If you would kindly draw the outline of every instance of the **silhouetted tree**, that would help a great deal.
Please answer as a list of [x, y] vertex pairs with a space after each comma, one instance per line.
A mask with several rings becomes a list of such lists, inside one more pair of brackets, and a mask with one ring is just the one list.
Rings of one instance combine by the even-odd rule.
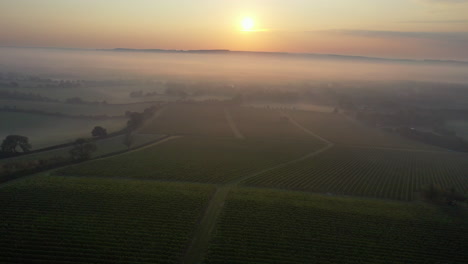
[[8, 135], [3, 141], [1, 146], [1, 150], [2, 152], [11, 153], [18, 153], [18, 147], [24, 152], [28, 152], [30, 151], [32, 147], [29, 141], [28, 137], [17, 135]]
[[74, 144], [73, 148], [69, 152], [73, 160], [86, 160], [90, 158], [92, 153], [96, 151], [97, 147], [94, 143], [89, 141], [85, 139], [77, 139]]
[[130, 130], [134, 130], [141, 126], [143, 124], [144, 120], [144, 115], [141, 113], [134, 112], [130, 112], [126, 114], [129, 118], [129, 119], [127, 123], [127, 128]]
[[133, 143], [133, 137], [131, 133], [126, 133], [123, 139], [123, 143], [129, 150]]
[[104, 128], [100, 126], [96, 126], [92, 131], [92, 133], [91, 131], [93, 137], [106, 137], [107, 135], [107, 130]]

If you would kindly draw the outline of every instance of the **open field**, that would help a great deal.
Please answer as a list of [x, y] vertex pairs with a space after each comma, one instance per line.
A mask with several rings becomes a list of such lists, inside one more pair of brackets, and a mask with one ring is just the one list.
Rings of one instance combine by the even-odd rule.
[[[13, 162], [28, 161], [40, 160], [44, 160], [57, 157], [68, 157], [70, 156], [69, 152], [72, 147], [64, 148], [37, 153], [14, 157], [0, 160], [0, 165]], [[91, 157], [96, 157], [113, 153], [126, 150], [128, 148], [122, 143], [123, 141], [124, 135], [120, 135], [115, 137], [99, 140], [95, 142], [97, 147], [97, 151], [91, 154]], [[142, 134], [132, 134], [133, 142], [131, 149], [140, 147], [141, 146], [164, 137], [164, 135]]]
[[0, 263], [179, 263], [188, 244], [197, 221], [213, 190], [211, 186], [191, 184], [159, 183], [144, 181], [97, 179], [89, 178], [39, 176], [15, 182], [0, 188], [0, 209], [1, 213], [0, 232]]
[[201, 136], [224, 137], [233, 137], [231, 130], [226, 119], [223, 107], [218, 105], [210, 105], [182, 103], [175, 103], [167, 106], [161, 115], [150, 123], [149, 122], [141, 132], [144, 133], [152, 133], [176, 135], [194, 135]]
[[230, 109], [232, 117], [238, 128], [246, 138], [265, 139], [270, 139], [286, 141], [306, 141], [313, 140], [315, 139], [295, 126], [278, 110], [271, 109], [247, 107], [234, 107]]
[[64, 118], [25, 113], [20, 113], [0, 112], [0, 120], [6, 124], [0, 128], [0, 138], [2, 139], [9, 135], [21, 135], [29, 137], [29, 142], [33, 145], [33, 150], [58, 144], [73, 142], [76, 138], [83, 137], [90, 137], [92, 129], [96, 126], [101, 126], [107, 129], [108, 133], [122, 129], [126, 124], [126, 118], [111, 120], [88, 120]]
[[343, 147], [335, 147], [316, 157], [269, 172], [248, 180], [245, 184], [256, 186], [326, 193], [362, 196], [402, 200], [412, 200], [418, 198], [417, 193], [423, 186], [433, 183], [447, 188], [454, 187], [463, 193], [468, 192], [468, 156], [463, 154], [448, 153], [442, 152], [416, 152]]
[[61, 174], [71, 175], [113, 177], [128, 177], [133, 178], [216, 183], [221, 183], [245, 176], [265, 168], [300, 157], [321, 147], [320, 143], [312, 141], [308, 143], [275, 142], [256, 140], [240, 140], [233, 138], [227, 138], [211, 139], [203, 137], [184, 137], [139, 151], [110, 158], [88, 162], [60, 170]]
[[298, 122], [310, 130], [327, 139], [334, 143], [338, 144], [358, 146], [380, 147], [401, 148], [424, 149], [439, 149], [435, 147], [403, 138], [398, 135], [387, 132], [361, 124], [359, 122], [350, 120], [344, 116], [339, 114], [304, 111], [287, 111], [288, 114]]
[[434, 207], [417, 204], [362, 200], [358, 199], [329, 197], [299, 193], [252, 189], [238, 189], [230, 194], [227, 201], [206, 259], [206, 264], [249, 263], [286, 263], [290, 264], [309, 263], [466, 263], [468, 252], [464, 249], [468, 243], [468, 228], [466, 215], [457, 219], [450, 219]]
[[14, 100], [0, 99], [0, 108], [6, 107], [24, 110], [39, 110], [52, 113], [59, 113], [77, 116], [81, 115], [96, 116], [100, 115], [115, 116], [123, 116], [126, 111], [143, 112], [144, 109], [154, 105], [154, 103], [150, 103], [128, 104], [124, 105], [112, 104], [71, 104], [51, 102], [43, 102], [19, 100]]
[[468, 120], [453, 120], [448, 122], [447, 127], [452, 130], [456, 132], [457, 136], [458, 136], [466, 140], [468, 140]]

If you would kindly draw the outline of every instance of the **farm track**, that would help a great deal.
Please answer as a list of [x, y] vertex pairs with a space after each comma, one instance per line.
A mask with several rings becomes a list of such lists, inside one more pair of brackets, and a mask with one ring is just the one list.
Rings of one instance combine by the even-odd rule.
[[310, 135], [324, 142], [329, 145], [334, 145], [334, 143], [324, 138], [310, 130], [299, 123], [289, 115], [283, 111], [279, 110], [279, 113], [284, 116], [288, 118], [289, 122], [290, 122], [301, 130]]
[[465, 153], [460, 152], [456, 152], [440, 149], [442, 150], [435, 150], [437, 149], [431, 150], [426, 149], [410, 148], [399, 148], [385, 147], [371, 146], [351, 145], [345, 145], [339, 144], [342, 146], [354, 148], [363, 149], [385, 150], [401, 151], [410, 152], [430, 153], [438, 153], [453, 154], [457, 154], [464, 155]]
[[[113, 153], [104, 156], [106, 157], [98, 157], [85, 162], [111, 158], [121, 155], [123, 155], [138, 151], [158, 145], [174, 139], [180, 138], [183, 136], [167, 136], [162, 138], [161, 138], [152, 143], [144, 145], [140, 147], [134, 148], [128, 151], [120, 152], [112, 154]], [[69, 164], [45, 171], [39, 172], [7, 181], [0, 184], [0, 187], [10, 185], [16, 182], [25, 178], [28, 178], [40, 175], [52, 175], [52, 173], [62, 168], [70, 166], [74, 164]]]
[[150, 144], [146, 145], [139, 148], [135, 148], [125, 152], [119, 154], [113, 155], [107, 157], [95, 159], [93, 160], [105, 159], [113, 157], [120, 155], [128, 154], [155, 146], [178, 138], [180, 138], [183, 136], [169, 136]]
[[227, 108], [224, 108], [225, 116], [228, 123], [235, 137], [242, 140], [245, 139], [244, 135], [241, 133], [233, 119], [231, 114]]
[[[403, 151], [410, 152], [433, 153], [454, 153], [447, 150], [441, 149], [440, 150], [436, 149], [430, 150], [426, 149], [414, 148], [400, 148], [386, 147], [372, 146], [350, 145], [340, 144], [336, 144], [337, 145], [354, 148], [365, 149], [386, 150]], [[305, 132], [329, 144], [335, 144], [332, 142], [324, 138], [305, 127], [299, 123], [289, 115], [283, 111], [279, 110], [281, 114], [287, 117], [290, 122]], [[358, 122], [348, 116], [342, 115], [351, 122], [358, 124]], [[454, 152], [461, 155], [465, 153]]]
[[211, 239], [220, 215], [223, 209], [227, 197], [230, 191], [243, 182], [247, 180], [267, 172], [281, 168], [316, 156], [328, 150], [334, 146], [334, 144], [309, 130], [298, 123], [287, 115], [280, 111], [281, 114], [283, 114], [289, 118], [290, 122], [306, 133], [316, 138], [325, 143], [325, 146], [320, 149], [299, 158], [270, 167], [240, 178], [231, 181], [225, 184], [218, 185], [217, 189], [206, 208], [192, 239], [182, 263], [187, 264], [201, 264], [208, 250]]

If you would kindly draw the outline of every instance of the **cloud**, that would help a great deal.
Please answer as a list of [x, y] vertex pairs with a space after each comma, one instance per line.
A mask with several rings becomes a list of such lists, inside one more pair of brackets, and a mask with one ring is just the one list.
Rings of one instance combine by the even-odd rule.
[[467, 4], [468, 2], [468, 0], [417, 0], [415, 1], [420, 2], [428, 4], [432, 4], [447, 5], [465, 4]]
[[344, 35], [361, 37], [384, 38], [402, 38], [425, 39], [440, 40], [445, 41], [468, 42], [468, 32], [417, 32], [395, 31], [389, 31], [367, 30], [358, 30], [343, 29], [339, 30], [312, 31], [306, 31], [312, 33], [320, 33], [329, 34]]
[[419, 0], [417, 1], [429, 3], [444, 4], [455, 4], [468, 3], [468, 0]]
[[437, 24], [459, 24], [468, 23], [468, 20], [412, 20], [408, 21], [400, 21], [397, 23], [420, 23]]

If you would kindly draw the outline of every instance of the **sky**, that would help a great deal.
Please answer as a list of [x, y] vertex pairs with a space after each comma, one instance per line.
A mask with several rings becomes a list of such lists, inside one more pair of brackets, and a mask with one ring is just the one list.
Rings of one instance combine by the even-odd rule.
[[[203, 49], [219, 49], [280, 52], [319, 53], [421, 59], [447, 59], [468, 60], [468, 0], [39, 0], [0, 0], [0, 46], [91, 48], [180, 49], [184, 50]], [[242, 19], [250, 16], [256, 23], [251, 31], [242, 31]]]

